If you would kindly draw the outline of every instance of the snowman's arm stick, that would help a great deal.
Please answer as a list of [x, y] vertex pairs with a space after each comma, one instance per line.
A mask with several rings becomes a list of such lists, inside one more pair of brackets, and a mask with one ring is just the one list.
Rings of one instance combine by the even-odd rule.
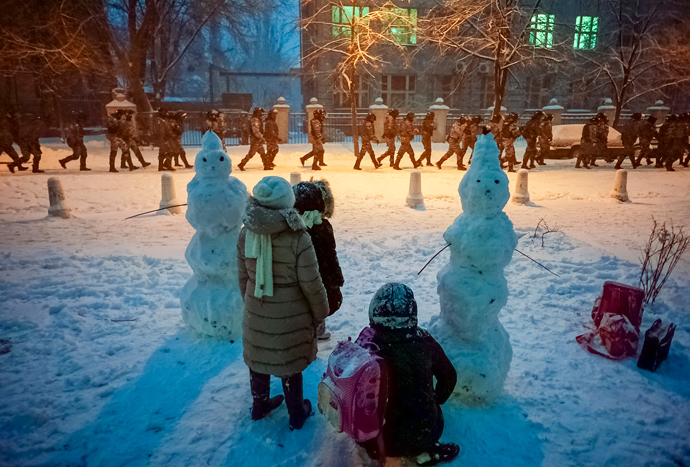
[[537, 261], [533, 259], [527, 255], [516, 249], [514, 250], [540, 266], [545, 269], [552, 274], [558, 277], [560, 277], [559, 275], [553, 272], [545, 266]]
[[126, 218], [125, 221], [126, 220], [140, 216], [151, 213], [157, 212], [159, 211], [177, 207], [187, 206], [186, 202], [185, 204], [174, 205], [161, 208], [155, 210], [149, 211], [131, 216]]
[[451, 243], [450, 243], [447, 245], [434, 255], [424, 266], [418, 273], [419, 276], [423, 271], [431, 262], [436, 257], [443, 251], [450, 246], [451, 246]]
[[[560, 276], [549, 269], [545, 266], [527, 255], [516, 249], [515, 250], [515, 251], [542, 267], [552, 274], [558, 277], [560, 277]], [[443, 251], [450, 246], [452, 245], [449, 243], [432, 257], [418, 273], [419, 276], [429, 264]]]

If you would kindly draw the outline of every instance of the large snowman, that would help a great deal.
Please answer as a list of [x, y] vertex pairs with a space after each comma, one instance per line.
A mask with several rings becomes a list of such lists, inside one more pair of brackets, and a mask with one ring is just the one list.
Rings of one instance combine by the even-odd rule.
[[188, 198], [187, 220], [196, 231], [187, 248], [185, 256], [194, 273], [191, 279], [185, 284], [180, 295], [183, 321], [201, 333], [231, 339], [237, 338], [241, 333], [243, 306], [238, 283], [237, 260], [237, 242], [248, 195], [246, 187], [240, 180], [230, 176], [232, 169], [230, 157], [223, 151], [220, 138], [209, 130], [202, 139], [202, 148], [195, 160], [195, 176], [187, 186]]
[[444, 234], [444, 238], [450, 245], [450, 261], [437, 275], [441, 314], [432, 320], [431, 331], [442, 344], [458, 373], [458, 381], [454, 392], [467, 404], [479, 404], [490, 401], [501, 393], [512, 360], [512, 351], [508, 334], [498, 319], [499, 312], [507, 302], [508, 290], [503, 270], [510, 262], [518, 241], [512, 223], [503, 210], [510, 197], [507, 175], [500, 169], [498, 149], [492, 135], [479, 136], [470, 167], [458, 187], [463, 211]]

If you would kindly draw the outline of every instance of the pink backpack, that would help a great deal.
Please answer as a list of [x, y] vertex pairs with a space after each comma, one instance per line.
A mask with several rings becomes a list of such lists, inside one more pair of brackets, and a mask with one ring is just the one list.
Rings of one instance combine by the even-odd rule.
[[382, 358], [376, 354], [377, 346], [371, 342], [373, 335], [373, 329], [367, 327], [360, 334], [357, 340], [340, 342], [329, 357], [327, 370], [318, 388], [318, 409], [339, 432], [345, 432], [359, 443], [379, 437], [381, 430], [387, 399], [387, 380]]

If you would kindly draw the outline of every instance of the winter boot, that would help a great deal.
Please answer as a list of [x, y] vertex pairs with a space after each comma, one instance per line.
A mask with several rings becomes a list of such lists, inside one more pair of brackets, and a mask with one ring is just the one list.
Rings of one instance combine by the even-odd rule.
[[289, 427], [291, 431], [301, 429], [308, 417], [312, 415], [312, 406], [310, 401], [303, 398], [303, 381], [302, 372], [284, 379], [282, 379], [284, 393], [289, 415]]
[[417, 457], [417, 464], [421, 466], [429, 466], [436, 465], [443, 462], [450, 462], [458, 456], [460, 450], [458, 444], [450, 443], [443, 444], [439, 443], [435, 443], [434, 447], [427, 452], [422, 454]]
[[325, 326], [325, 320], [319, 320], [317, 323], [316, 329], [317, 339], [320, 340], [326, 340], [330, 339], [331, 335], [331, 333], [327, 332]]
[[270, 398], [270, 375], [257, 373], [250, 370], [250, 381], [251, 391], [253, 399], [253, 403], [251, 411], [251, 418], [255, 421], [263, 419], [272, 411], [279, 407], [284, 400], [284, 396], [280, 395]]

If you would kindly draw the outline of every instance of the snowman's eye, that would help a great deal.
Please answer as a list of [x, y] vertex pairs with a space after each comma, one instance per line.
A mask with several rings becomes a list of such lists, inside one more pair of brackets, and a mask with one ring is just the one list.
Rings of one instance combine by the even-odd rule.
[[478, 179], [477, 182], [478, 183], [482, 182]]
[[205, 158], [203, 158], [203, 162], [207, 162], [207, 159]]
[[221, 156], [219, 160], [222, 162], [223, 160], [224, 162], [224, 156]]
[[498, 184], [499, 184], [499, 180], [495, 180], [495, 183]]

